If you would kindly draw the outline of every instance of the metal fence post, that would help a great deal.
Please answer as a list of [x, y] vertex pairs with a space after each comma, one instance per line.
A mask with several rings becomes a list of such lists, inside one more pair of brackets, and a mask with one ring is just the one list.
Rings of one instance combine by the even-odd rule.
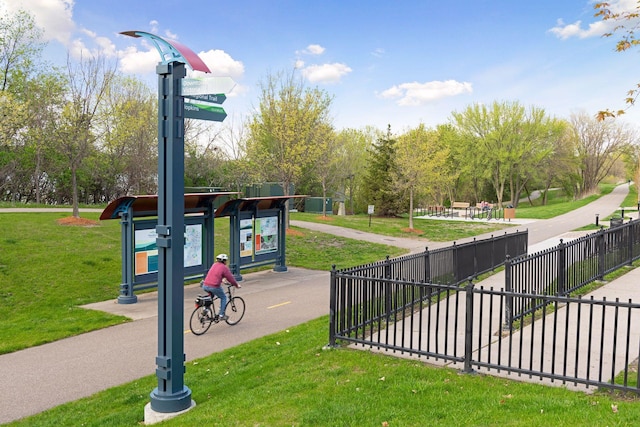
[[512, 275], [512, 269], [511, 258], [508, 254], [505, 261], [505, 289], [507, 293], [505, 300], [505, 324], [503, 328], [509, 328], [513, 321], [513, 298], [512, 294], [513, 290]]
[[[390, 282], [384, 282], [385, 306], [385, 318], [389, 319], [392, 309], [392, 291]], [[390, 258], [387, 254], [384, 264], [384, 279], [391, 279], [391, 267]]]
[[466, 297], [466, 308], [465, 331], [465, 344], [464, 367], [464, 373], [473, 373], [472, 364], [471, 362], [473, 350], [473, 327], [474, 311], [473, 296], [474, 285], [471, 279], [469, 279], [468, 283], [465, 287]]
[[629, 265], [633, 264], [633, 232], [632, 234], [633, 225], [631, 221], [629, 221], [624, 229], [625, 234], [627, 238], [627, 249], [628, 253], [627, 260], [627, 265]]
[[596, 238], [596, 246], [598, 265], [598, 273], [597, 278], [601, 281], [604, 277], [604, 272], [606, 267], [605, 262], [605, 231], [601, 228], [598, 232]]
[[473, 256], [474, 267], [473, 270], [474, 276], [477, 276], [478, 272], [478, 257], [477, 253], [478, 249], [478, 242], [476, 238], [474, 236], [473, 241], [473, 249], [474, 247]]
[[456, 244], [455, 240], [451, 248], [452, 252], [452, 258], [453, 262], [452, 271], [454, 278], [454, 283], [459, 284], [460, 280], [458, 272], [458, 250]]
[[428, 247], [425, 247], [424, 258], [424, 268], [425, 272], [424, 277], [424, 281], [427, 283], [431, 283], [430, 272], [431, 274], [430, 263], [430, 257]]
[[558, 285], [557, 291], [557, 295], [565, 295], [566, 283], [566, 276], [565, 272], [566, 268], [566, 245], [561, 238], [558, 246], [557, 257], [557, 281]]
[[337, 292], [336, 265], [333, 263], [330, 275], [330, 302], [329, 313], [330, 317], [329, 322], [329, 346], [334, 347], [336, 346], [336, 323], [337, 299], [336, 294]]
[[493, 234], [490, 236], [491, 244], [491, 264], [492, 266], [496, 266], [497, 265], [496, 258], [495, 239], [494, 235]]

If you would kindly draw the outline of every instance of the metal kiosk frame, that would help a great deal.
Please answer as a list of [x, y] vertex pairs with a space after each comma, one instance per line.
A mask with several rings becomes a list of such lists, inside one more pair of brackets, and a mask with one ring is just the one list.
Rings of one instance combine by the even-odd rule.
[[[115, 219], [120, 218], [121, 232], [122, 281], [120, 285], [120, 292], [117, 300], [119, 304], [132, 304], [138, 302], [134, 291], [157, 287], [158, 277], [157, 271], [137, 275], [135, 255], [136, 246], [135, 235], [136, 229], [145, 230], [154, 230], [157, 224], [158, 206], [158, 195], [146, 195], [144, 196], [124, 196], [113, 201], [104, 209], [99, 220]], [[232, 192], [221, 192], [219, 193], [196, 193], [184, 195], [185, 228], [191, 225], [202, 225], [202, 262], [198, 265], [184, 268], [184, 281], [204, 276], [214, 261], [214, 201], [220, 197], [236, 197], [239, 193]]]
[[275, 264], [273, 270], [277, 272], [287, 272], [286, 261], [286, 213], [287, 201], [297, 198], [307, 198], [306, 194], [295, 196], [279, 196], [248, 198], [242, 198], [228, 201], [220, 206], [215, 213], [216, 217], [230, 216], [230, 257], [229, 268], [237, 280], [242, 280], [241, 270], [269, 264]]

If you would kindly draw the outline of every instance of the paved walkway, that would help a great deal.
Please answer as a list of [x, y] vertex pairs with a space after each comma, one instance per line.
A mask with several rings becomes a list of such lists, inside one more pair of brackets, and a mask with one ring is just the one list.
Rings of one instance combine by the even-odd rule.
[[[0, 423], [6, 423], [154, 373], [157, 341], [157, 296], [155, 292], [140, 295], [136, 304], [122, 305], [113, 300], [90, 305], [86, 307], [124, 315], [133, 318], [132, 322], [0, 356]], [[329, 314], [329, 273], [293, 268], [284, 273], [268, 271], [244, 275], [243, 288], [237, 292], [247, 301], [247, 313], [241, 323], [231, 328], [225, 324], [214, 325], [204, 336], [196, 337], [189, 333], [187, 322], [198, 287], [194, 285], [185, 288], [185, 351], [188, 362], [256, 338]], [[614, 213], [629, 189], [623, 184], [610, 194], [587, 206], [553, 219], [515, 225], [514, 229], [528, 227], [530, 250], [537, 251], [557, 244], [560, 235], [566, 239], [574, 238], [568, 231], [593, 222], [597, 212], [601, 218]], [[293, 221], [295, 225], [351, 238], [393, 245], [416, 251], [450, 245], [452, 242], [433, 242], [423, 239], [405, 239], [382, 236], [320, 224], [304, 223]], [[637, 288], [637, 277], [626, 275], [603, 288], [609, 298], [628, 298], [625, 290], [632, 286]]]

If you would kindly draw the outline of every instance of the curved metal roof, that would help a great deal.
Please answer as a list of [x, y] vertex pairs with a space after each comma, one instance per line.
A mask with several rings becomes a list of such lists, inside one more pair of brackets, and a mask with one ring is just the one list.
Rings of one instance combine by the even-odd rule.
[[215, 217], [220, 217], [229, 216], [235, 212], [258, 210], [277, 209], [281, 208], [287, 200], [295, 198], [306, 198], [306, 195], [296, 195], [292, 196], [273, 196], [250, 198], [241, 198], [227, 201], [218, 208], [215, 213]]
[[[158, 195], [143, 195], [141, 196], [127, 196], [121, 197], [109, 203], [100, 216], [100, 220], [113, 219], [119, 218], [121, 213], [127, 212], [131, 206], [133, 213], [133, 217], [157, 216], [158, 204]], [[217, 198], [223, 196], [236, 196], [241, 193], [233, 192], [223, 192], [219, 193], [190, 193], [184, 195], [185, 205], [185, 213], [201, 213], [206, 212], [209, 208], [211, 203]]]
[[[100, 216], [100, 220], [118, 219], [121, 213], [127, 212], [132, 207], [133, 217], [142, 217], [157, 216], [158, 204], [158, 195], [143, 195], [141, 196], [125, 196], [112, 201], [104, 210]], [[236, 212], [258, 210], [276, 209], [281, 208], [287, 200], [295, 198], [306, 198], [306, 195], [295, 195], [293, 196], [274, 196], [250, 198], [239, 198], [226, 201], [215, 210], [215, 217], [223, 217], [232, 215]], [[218, 193], [189, 193], [184, 195], [185, 205], [185, 214], [207, 212], [212, 202], [217, 198], [223, 196], [236, 196], [241, 193], [233, 192], [222, 192]]]

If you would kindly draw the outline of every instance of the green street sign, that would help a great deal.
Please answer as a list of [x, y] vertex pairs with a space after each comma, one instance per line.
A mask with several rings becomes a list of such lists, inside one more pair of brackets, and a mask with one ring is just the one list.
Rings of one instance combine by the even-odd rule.
[[202, 95], [189, 95], [184, 97], [189, 99], [203, 101], [216, 104], [223, 104], [226, 99], [227, 98], [225, 94], [206, 94]]
[[187, 118], [222, 122], [226, 118], [227, 114], [223, 108], [214, 105], [201, 103], [194, 103], [184, 101], [184, 117]]

